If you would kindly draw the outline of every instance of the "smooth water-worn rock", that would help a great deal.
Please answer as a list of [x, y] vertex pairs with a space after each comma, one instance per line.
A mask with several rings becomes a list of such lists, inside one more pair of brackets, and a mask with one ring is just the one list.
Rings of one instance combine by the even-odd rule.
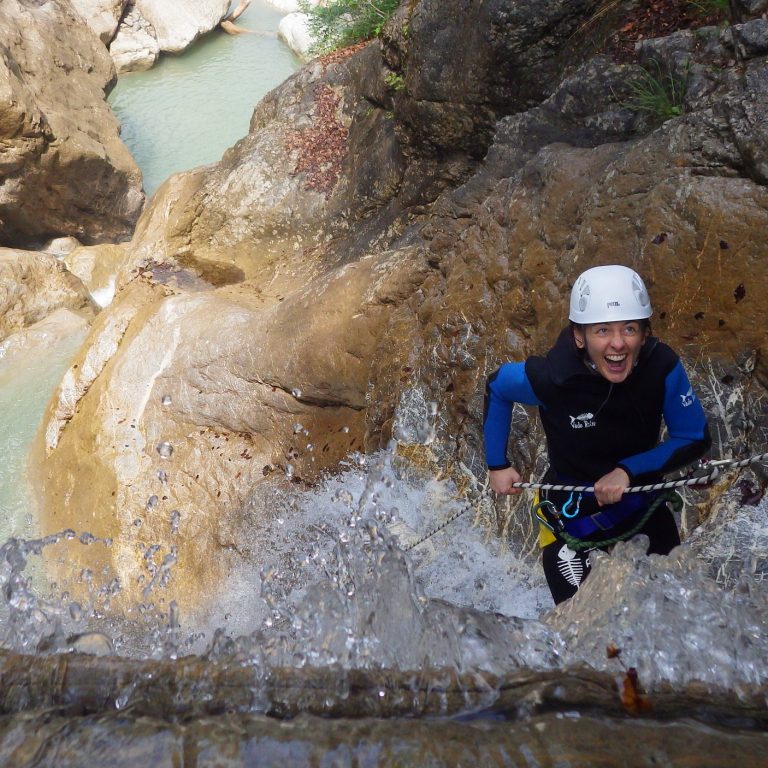
[[70, 720], [50, 714], [27, 714], [5, 717], [0, 735], [0, 755], [13, 755], [14, 765], [88, 768], [108, 753], [110, 764], [118, 768], [144, 764], [172, 768], [193, 756], [199, 768], [233, 768], [257, 765], [272, 768], [289, 765], [301, 768], [329, 764], [392, 768], [405, 765], [451, 768], [467, 765], [515, 766], [533, 764], [581, 768], [602, 765], [686, 764], [691, 755], [691, 744], [697, 744], [696, 766], [716, 768], [736, 762], [745, 768], [760, 768], [766, 746], [765, 734], [726, 729], [696, 722], [618, 721], [596, 715], [557, 714], [534, 717], [523, 723], [441, 720], [428, 723], [412, 719], [365, 721], [330, 720], [303, 716], [286, 722], [256, 715], [209, 717], [190, 722], [172, 723], [121, 713]]
[[[744, 767], [761, 766], [767, 743], [765, 693], [758, 690], [739, 696], [698, 689], [667, 690], [652, 696], [653, 709], [641, 717], [627, 717], [613, 677], [579, 670], [563, 673], [523, 673], [503, 679], [463, 677], [435, 670], [418, 675], [389, 672], [351, 674], [340, 697], [337, 673], [320, 670], [273, 670], [265, 674], [248, 664], [216, 665], [191, 658], [172, 663], [134, 662], [69, 655], [37, 660], [4, 654], [2, 664], [0, 755], [14, 755], [15, 765], [54, 765], [82, 766], [107, 750], [114, 765], [135, 765], [137, 760], [151, 759], [153, 765], [171, 764], [194, 753], [197, 765], [279, 765], [313, 765], [331, 758], [373, 766], [416, 765], [456, 766], [481, 761], [496, 765], [520, 765], [522, 760], [570, 766], [659, 763], [681, 764], [695, 751], [697, 765], [719, 767], [737, 759]], [[472, 719], [449, 719], [460, 712], [474, 712]], [[56, 679], [55, 691], [45, 683]], [[431, 719], [413, 717], [431, 712]]]
[[315, 41], [311, 34], [308, 23], [308, 18], [307, 14], [296, 12], [292, 12], [281, 19], [278, 28], [278, 37], [286, 43], [290, 49], [300, 56], [306, 58]]
[[150, 23], [161, 51], [170, 52], [180, 52], [202, 34], [215, 28], [224, 17], [230, 5], [230, 0], [158, 0], [136, 0], [135, 6], [139, 14]]
[[129, 4], [129, 0], [70, 0], [72, 5], [82, 18], [97, 34], [104, 44], [109, 44], [116, 32], [124, 12]]
[[[184, 540], [171, 590], [188, 605], [215, 601], [216, 586], [228, 568], [226, 551], [238, 548], [239, 511], [251, 486], [273, 472], [296, 482], [316, 478], [321, 468], [339, 461], [349, 452], [359, 448], [367, 386], [367, 359], [404, 281], [425, 268], [406, 251], [373, 256], [329, 273], [323, 284], [311, 282], [305, 291], [296, 290], [283, 301], [254, 301], [245, 294], [210, 290], [191, 293], [152, 283], [151, 276], [133, 281], [98, 318], [82, 353], [73, 362], [53, 399], [46, 421], [44, 446], [45, 468], [38, 481], [49, 499], [63, 499], [45, 526], [89, 531], [95, 535], [117, 539], [107, 555], [125, 586], [134, 584], [143, 564], [132, 557], [137, 541], [150, 541], [168, 551]], [[182, 515], [179, 530], [174, 534], [168, 522], [175, 509]], [[93, 450], [101, 459], [80, 468], [80, 457]], [[88, 423], [99, 428], [88, 437], [80, 428]], [[162, 497], [156, 506], [143, 508], [153, 494]], [[211, 503], [229, 512], [210, 516]], [[157, 479], [160, 469], [168, 474], [163, 484]], [[159, 451], [160, 444], [169, 444], [173, 451]], [[105, 516], [104, 498], [113, 512]]]
[[120, 26], [109, 46], [109, 51], [118, 74], [149, 69], [154, 65], [160, 54], [160, 46], [152, 26], [141, 14], [137, 6], [132, 6], [122, 19]]
[[4, 52], [0, 60], [0, 87], [4, 94], [0, 111], [0, 137], [5, 143], [0, 176], [0, 243], [22, 247], [38, 245], [54, 236], [73, 235], [84, 243], [128, 238], [144, 201], [140, 172], [119, 138], [119, 125], [104, 101], [104, 93], [114, 78], [114, 67], [101, 41], [68, 5], [55, 2], [40, 4], [8, 0], [0, 6], [0, 40]]
[[0, 342], [12, 333], [38, 322], [60, 308], [77, 312], [86, 317], [93, 317], [96, 309], [81, 281], [67, 270], [56, 258], [42, 253], [0, 248]]

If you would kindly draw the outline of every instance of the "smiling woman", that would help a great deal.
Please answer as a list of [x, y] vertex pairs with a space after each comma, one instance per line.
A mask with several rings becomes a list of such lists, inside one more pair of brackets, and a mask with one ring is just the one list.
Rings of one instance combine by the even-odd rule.
[[[624, 494], [629, 485], [658, 482], [662, 476], [699, 458], [710, 445], [707, 419], [676, 353], [650, 334], [651, 301], [641, 276], [623, 265], [593, 267], [578, 277], [571, 292], [569, 323], [545, 357], [534, 356], [523, 362], [505, 364], [489, 377], [486, 388], [484, 431], [490, 486], [498, 494], [516, 493], [520, 475], [507, 458], [512, 408], [515, 403], [537, 406], [547, 440], [550, 465], [545, 482], [594, 485], [594, 493], [549, 492], [533, 508], [540, 521], [545, 575], [556, 604], [572, 596], [589, 573], [588, 550], [610, 548], [614, 543], [642, 534], [649, 538], [648, 553], [666, 554], [680, 542], [677, 526], [665, 496], [657, 494]], [[665, 440], [659, 441], [662, 420], [668, 429]]]

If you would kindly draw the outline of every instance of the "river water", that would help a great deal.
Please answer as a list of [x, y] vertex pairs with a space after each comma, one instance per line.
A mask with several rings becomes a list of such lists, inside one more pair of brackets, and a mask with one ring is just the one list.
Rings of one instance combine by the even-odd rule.
[[220, 160], [222, 152], [246, 134], [254, 106], [264, 95], [291, 74], [300, 64], [298, 58], [275, 35], [282, 14], [259, 0], [254, 0], [236, 24], [252, 33], [232, 36], [216, 32], [206, 36], [180, 55], [162, 57], [151, 70], [122, 74], [109, 97], [109, 103], [121, 122], [121, 136], [143, 173], [145, 192], [149, 198], [170, 174]]

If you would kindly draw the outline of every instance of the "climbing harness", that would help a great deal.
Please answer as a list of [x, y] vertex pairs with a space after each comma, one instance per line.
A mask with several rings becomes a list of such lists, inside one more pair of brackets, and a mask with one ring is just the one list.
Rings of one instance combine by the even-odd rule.
[[[676, 512], [681, 510], [683, 503], [682, 498], [674, 491], [669, 489], [657, 496], [644, 512], [632, 528], [614, 537], [597, 541], [593, 541], [572, 535], [566, 528], [557, 509], [551, 501], [545, 500], [535, 505], [533, 511], [534, 516], [551, 530], [556, 536], [567, 544], [570, 549], [577, 551], [602, 547], [606, 547], [631, 538], [641, 530], [656, 510], [663, 503], [669, 503]], [[605, 513], [597, 513], [593, 517], [598, 517]], [[597, 525], [593, 530], [599, 530], [601, 526]], [[582, 520], [588, 521], [589, 517]]]
[[[660, 504], [670, 502], [673, 506], [683, 503], [678, 494], [660, 494], [644, 513], [634, 528], [618, 537], [598, 542], [584, 541], [565, 532], [560, 522], [559, 526], [552, 510], [544, 511], [544, 505], [555, 506], [550, 502], [545, 501], [536, 505], [534, 513], [539, 521], [543, 522], [572, 548], [582, 549], [609, 546], [621, 540], [629, 539], [640, 530]], [[722, 469], [739, 469], [751, 465], [768, 461], [768, 452], [740, 460], [728, 459], [708, 461], [702, 467], [712, 467], [709, 474], [660, 483], [628, 487], [624, 493], [635, 493], [653, 491], [668, 491], [676, 488], [707, 485], [720, 476]], [[594, 486], [583, 486], [543, 483], [517, 482], [511, 487], [529, 490], [547, 490], [594, 493]], [[474, 507], [474, 502], [469, 502], [439, 525], [414, 542], [402, 549], [407, 552], [425, 542]], [[554, 518], [550, 523], [549, 517]]]

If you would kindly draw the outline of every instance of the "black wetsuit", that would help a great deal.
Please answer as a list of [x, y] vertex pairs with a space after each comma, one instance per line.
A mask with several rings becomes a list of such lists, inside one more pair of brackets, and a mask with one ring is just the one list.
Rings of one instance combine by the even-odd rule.
[[[631, 486], [659, 482], [664, 474], [694, 461], [705, 453], [711, 443], [706, 417], [676, 354], [666, 345], [650, 336], [642, 347], [635, 368], [623, 383], [614, 384], [588, 368], [572, 339], [571, 328], [565, 328], [546, 357], [532, 356], [524, 363], [507, 363], [491, 375], [487, 381], [484, 430], [488, 469], [500, 469], [510, 466], [506, 454], [512, 408], [515, 402], [537, 406], [546, 436], [550, 466], [544, 481], [572, 485], [589, 485], [619, 466], [627, 472]], [[654, 497], [627, 493], [618, 504], [599, 507], [593, 494], [550, 491], [547, 498], [556, 506], [570, 536], [597, 543], [612, 540], [635, 529]], [[565, 542], [557, 537], [543, 552], [545, 572], [556, 603], [573, 595], [589, 568], [583, 555], [576, 563], [571, 552], [561, 550]], [[649, 552], [665, 554], [680, 542], [677, 527], [667, 507], [662, 503], [637, 533], [650, 536]], [[668, 430], [664, 440], [659, 442], [662, 418]]]

